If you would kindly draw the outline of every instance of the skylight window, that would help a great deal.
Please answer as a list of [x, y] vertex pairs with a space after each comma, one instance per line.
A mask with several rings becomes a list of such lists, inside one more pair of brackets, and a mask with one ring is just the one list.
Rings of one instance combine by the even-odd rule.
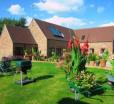
[[49, 29], [54, 36], [58, 37], [62, 37], [63, 39], [64, 35], [64, 34], [53, 26], [49, 26]]

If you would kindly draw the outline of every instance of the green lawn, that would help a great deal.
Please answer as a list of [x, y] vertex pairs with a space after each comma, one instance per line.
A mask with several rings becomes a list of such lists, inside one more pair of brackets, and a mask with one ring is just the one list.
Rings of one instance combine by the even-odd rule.
[[[13, 80], [14, 76], [1, 76], [0, 79], [0, 104], [75, 104], [74, 101], [74, 94], [71, 92], [70, 91], [65, 78], [64, 72], [56, 67], [54, 64], [48, 63], [40, 63], [34, 62], [33, 64], [32, 71], [32, 75], [35, 79], [36, 77], [36, 82], [25, 85], [21, 87], [21, 86], [14, 83]], [[106, 84], [104, 85], [108, 88], [103, 95], [98, 95], [90, 97], [92, 98], [87, 98], [81, 95], [80, 99], [81, 101], [81, 103], [79, 104], [114, 104], [114, 90], [111, 90], [110, 86], [109, 86]], [[91, 69], [89, 68], [90, 71], [94, 71], [97, 75], [98, 76], [105, 76], [105, 71], [101, 69]], [[16, 79], [20, 78], [19, 77], [19, 75], [17, 75]]]

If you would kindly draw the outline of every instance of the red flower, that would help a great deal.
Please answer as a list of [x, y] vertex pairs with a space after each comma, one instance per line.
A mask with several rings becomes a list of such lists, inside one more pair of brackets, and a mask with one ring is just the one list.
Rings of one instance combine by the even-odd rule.
[[89, 45], [87, 40], [86, 42], [82, 44], [81, 49], [82, 54], [88, 54], [88, 51]]
[[74, 43], [77, 49], [77, 47], [78, 47], [80, 43], [78, 39], [76, 38], [74, 41]]
[[85, 47], [89, 48], [89, 45], [87, 40], [84, 44]]
[[72, 43], [73, 43], [71, 39], [70, 39], [68, 43], [68, 48], [71, 49], [72, 47]]

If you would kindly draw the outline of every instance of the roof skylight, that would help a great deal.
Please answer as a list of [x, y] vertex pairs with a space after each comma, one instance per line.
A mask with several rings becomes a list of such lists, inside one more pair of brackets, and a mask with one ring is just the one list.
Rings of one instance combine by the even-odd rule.
[[49, 29], [54, 36], [59, 37], [64, 37], [64, 34], [63, 33], [53, 26], [49, 26]]

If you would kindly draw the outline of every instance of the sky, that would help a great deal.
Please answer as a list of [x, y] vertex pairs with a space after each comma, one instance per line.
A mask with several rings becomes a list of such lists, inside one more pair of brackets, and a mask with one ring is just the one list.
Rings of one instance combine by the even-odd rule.
[[13, 18], [18, 19], [22, 17], [26, 18], [27, 20], [26, 26], [27, 25], [29, 25], [33, 17], [34, 18], [42, 20], [56, 24], [74, 29], [87, 28], [99, 27], [104, 26], [114, 26], [114, 0], [0, 0], [0, 18]]

